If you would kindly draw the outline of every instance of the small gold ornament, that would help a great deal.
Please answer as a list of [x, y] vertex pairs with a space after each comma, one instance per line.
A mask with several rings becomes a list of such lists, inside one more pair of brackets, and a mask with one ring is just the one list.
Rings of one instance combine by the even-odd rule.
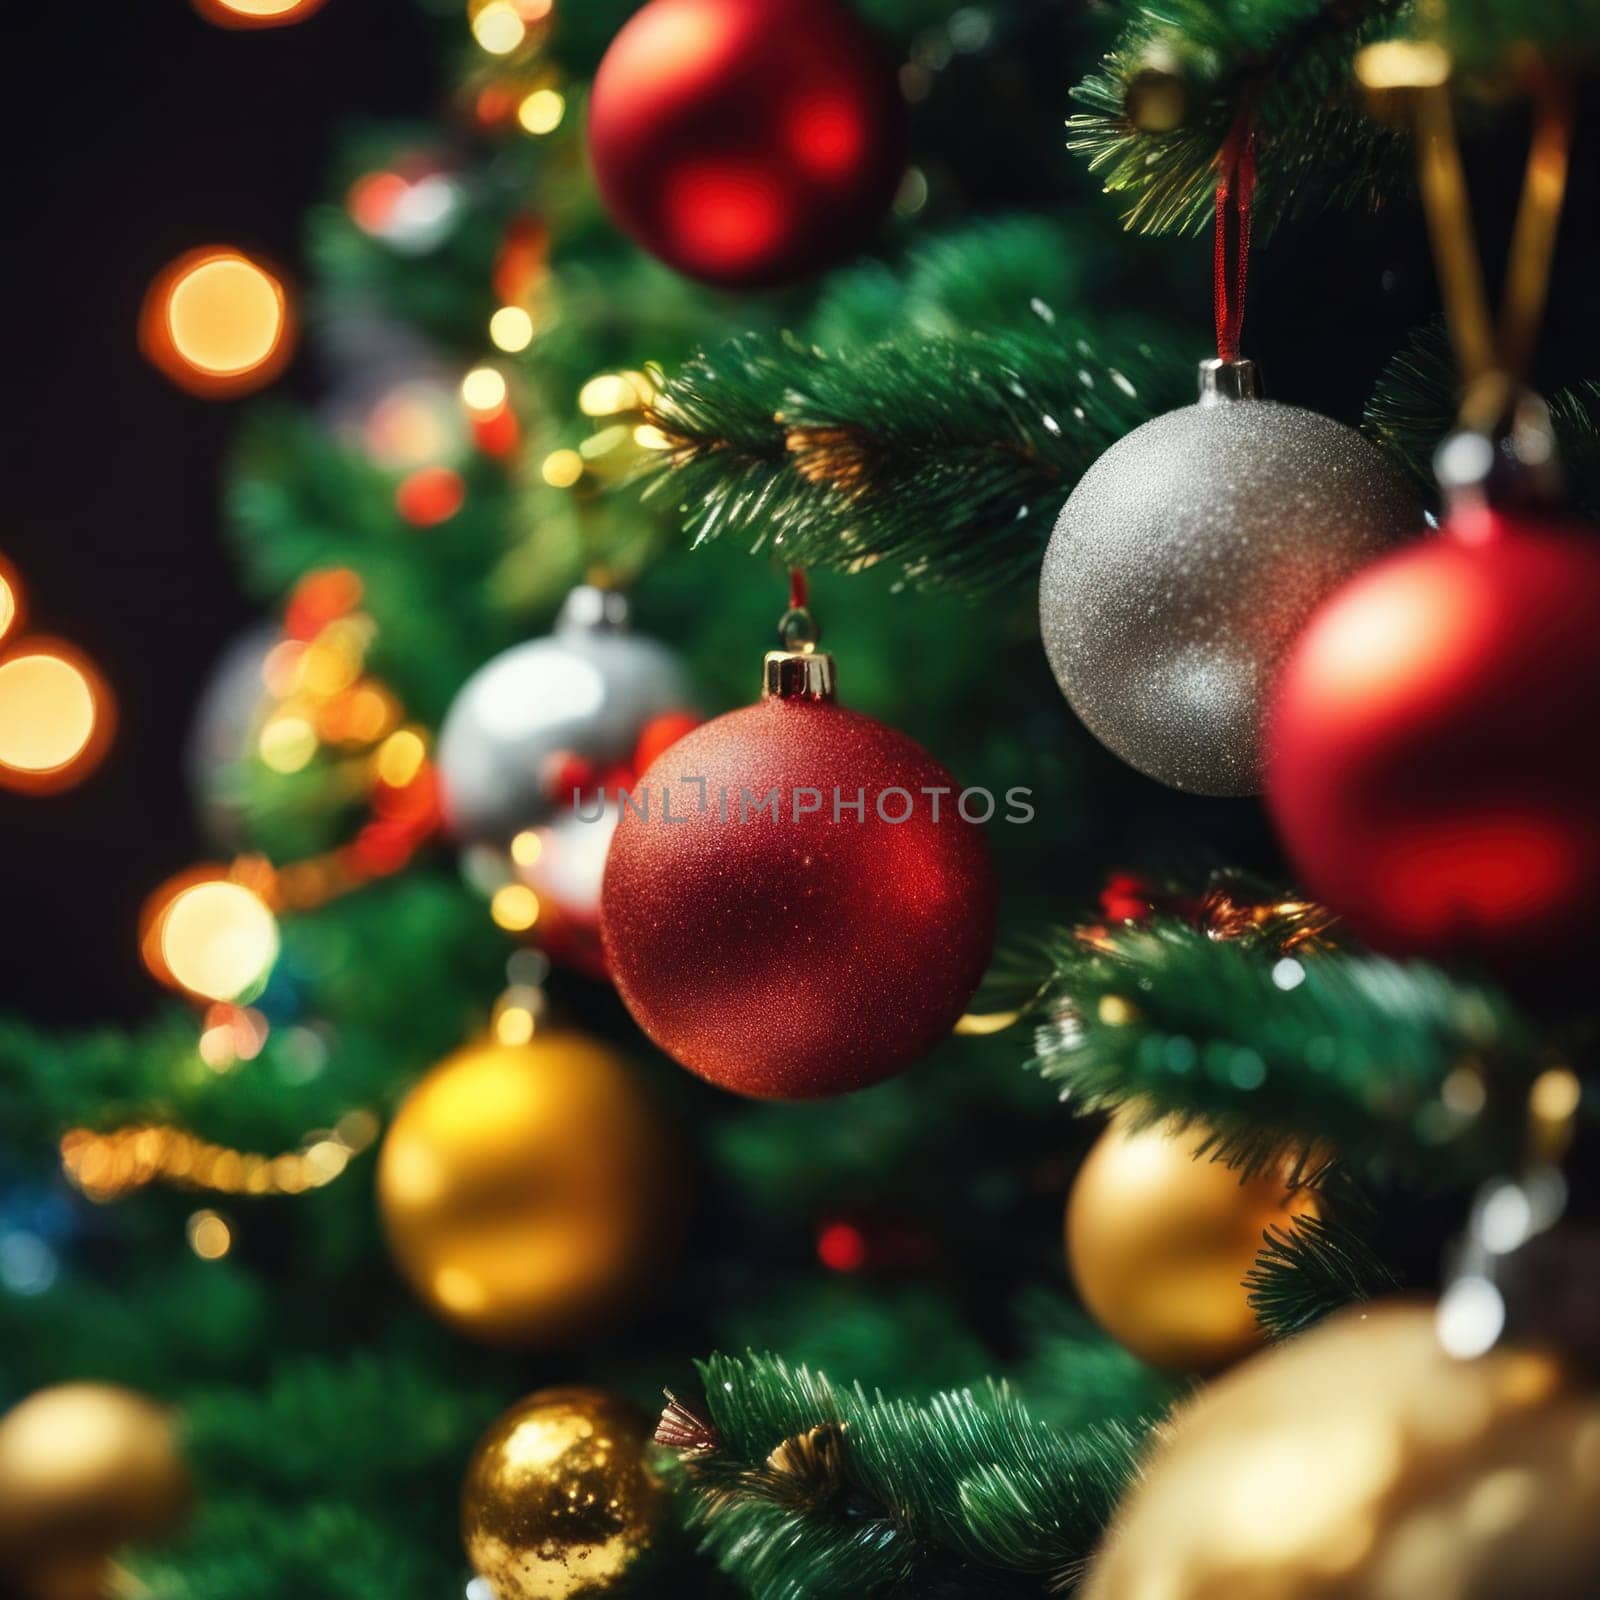
[[111, 1579], [110, 1555], [128, 1542], [157, 1538], [178, 1526], [190, 1498], [190, 1483], [168, 1411], [134, 1392], [105, 1384], [75, 1383], [36, 1391], [0, 1419], [0, 1591], [9, 1584], [30, 1600], [54, 1600], [103, 1594]]
[[1201, 1371], [1217, 1368], [1255, 1348], [1262, 1337], [1243, 1282], [1262, 1246], [1267, 1227], [1287, 1228], [1296, 1217], [1318, 1213], [1316, 1194], [1276, 1173], [1247, 1179], [1224, 1164], [1193, 1155], [1204, 1134], [1161, 1123], [1135, 1132], [1120, 1119], [1107, 1128], [1082, 1165], [1069, 1196], [1065, 1229], [1068, 1264], [1082, 1300], [1101, 1325], [1122, 1344], [1149, 1363], [1172, 1370]]
[[1571, 1600], [1600, 1593], [1600, 1398], [1575, 1386], [1557, 1357], [1506, 1347], [1471, 1362], [1448, 1357], [1439, 1345], [1431, 1306], [1395, 1301], [1343, 1313], [1302, 1338], [1263, 1354], [1218, 1381], [1168, 1426], [1143, 1479], [1125, 1502], [1093, 1568], [1083, 1600], [1474, 1600]]
[[614, 1053], [575, 1032], [551, 1031], [520, 1045], [478, 1044], [452, 1055], [428, 1074], [400, 1107], [383, 1144], [377, 1180], [380, 1209], [394, 1260], [420, 1297], [442, 1318], [473, 1337], [499, 1344], [550, 1342], [577, 1335], [614, 1311], [637, 1289], [672, 1238], [681, 1206], [669, 1176], [665, 1140], [629, 1069]]
[[666, 1490], [650, 1464], [650, 1421], [629, 1403], [600, 1391], [577, 1387], [542, 1390], [517, 1403], [491, 1426], [474, 1451], [463, 1486], [462, 1535], [471, 1565], [500, 1600], [583, 1600], [609, 1593], [650, 1546], [665, 1510]]

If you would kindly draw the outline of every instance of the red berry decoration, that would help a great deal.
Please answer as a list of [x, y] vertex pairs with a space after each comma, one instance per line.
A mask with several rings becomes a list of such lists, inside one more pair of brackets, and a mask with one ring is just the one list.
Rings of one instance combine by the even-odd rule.
[[905, 164], [904, 108], [893, 68], [867, 30], [839, 0], [649, 0], [613, 39], [594, 82], [589, 111], [589, 142], [597, 180], [615, 221], [642, 247], [687, 276], [724, 287], [748, 289], [796, 281], [851, 255], [870, 237], [892, 200]]
[[633, 809], [625, 809], [611, 846], [601, 898], [601, 928], [613, 979], [635, 1020], [659, 1046], [701, 1077], [745, 1095], [779, 1099], [819, 1098], [863, 1088], [903, 1070], [949, 1032], [973, 993], [992, 952], [996, 895], [986, 843], [973, 818], [987, 814], [987, 794], [962, 792], [949, 773], [905, 735], [833, 702], [830, 657], [796, 652], [769, 656], [767, 698], [713, 720], [680, 739], [647, 771]]
[[1443, 535], [1388, 558], [1351, 581], [1320, 609], [1299, 639], [1281, 678], [1269, 733], [1266, 797], [1288, 852], [1308, 887], [1382, 950], [1471, 962], [1514, 982], [1573, 963], [1591, 943], [1600, 901], [1600, 746], [1589, 729], [1600, 703], [1600, 544], [1592, 533], [1528, 515], [1480, 511], [1474, 518], [1452, 517]]

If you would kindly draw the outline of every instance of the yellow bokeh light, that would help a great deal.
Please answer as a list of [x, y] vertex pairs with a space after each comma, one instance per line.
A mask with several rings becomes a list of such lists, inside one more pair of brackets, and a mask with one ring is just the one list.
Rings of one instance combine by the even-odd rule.
[[508, 305], [498, 309], [489, 320], [489, 336], [496, 348], [508, 353], [517, 353], [527, 348], [532, 341], [535, 330], [532, 315], [521, 307]]
[[524, 830], [513, 837], [510, 846], [510, 852], [512, 859], [518, 866], [527, 867], [534, 865], [540, 858], [543, 848], [543, 839], [536, 830]]
[[507, 399], [507, 385], [503, 374], [493, 367], [481, 366], [469, 371], [462, 380], [460, 391], [462, 400], [469, 411], [476, 415], [486, 417], [496, 415], [504, 406]]
[[588, 416], [603, 417], [636, 410], [653, 398], [653, 387], [642, 373], [604, 373], [590, 379], [579, 393], [579, 408]]
[[303, 770], [312, 761], [318, 746], [317, 732], [307, 720], [297, 715], [285, 715], [270, 719], [262, 729], [258, 743], [259, 754], [264, 764], [277, 773], [290, 774]]
[[527, 95], [519, 104], [517, 114], [519, 123], [525, 131], [535, 135], [545, 135], [555, 130], [563, 119], [566, 103], [562, 94], [552, 88], [541, 88]]
[[492, 0], [472, 20], [472, 31], [479, 46], [492, 55], [507, 55], [516, 50], [524, 41], [527, 31], [526, 25], [515, 7], [507, 0]]
[[161, 916], [160, 949], [165, 966], [179, 985], [194, 994], [216, 1000], [232, 1000], [254, 989], [267, 977], [279, 951], [277, 919], [259, 896], [241, 884], [215, 880], [197, 883], [181, 890]]
[[535, 1019], [533, 1013], [524, 1007], [515, 1005], [506, 1007], [496, 1016], [494, 1029], [496, 1041], [502, 1045], [514, 1047], [526, 1044], [532, 1039], [535, 1031]]
[[166, 303], [166, 331], [179, 357], [200, 374], [221, 378], [237, 377], [252, 372], [270, 360], [282, 340], [286, 325], [286, 301], [281, 283], [262, 267], [238, 253], [218, 253], [194, 263], [171, 284]]
[[328, 625], [300, 655], [296, 665], [296, 680], [299, 686], [318, 697], [329, 697], [338, 694], [355, 683], [360, 674], [365, 656], [368, 634], [362, 624], [351, 618], [343, 618]]
[[1443, 47], [1431, 41], [1395, 39], [1371, 44], [1360, 50], [1355, 57], [1356, 74], [1364, 86], [1373, 90], [1388, 90], [1438, 87], [1448, 82], [1451, 72], [1451, 58]]
[[642, 449], [654, 451], [673, 449], [673, 442], [658, 428], [653, 424], [645, 423], [634, 428], [634, 441]]
[[385, 784], [394, 788], [404, 788], [415, 780], [426, 757], [427, 750], [425, 742], [418, 733], [410, 729], [401, 729], [387, 737], [375, 756], [375, 766], [378, 777]]
[[0, 641], [8, 634], [17, 618], [19, 604], [13, 581], [3, 567], [0, 567]]
[[517, 932], [529, 929], [537, 922], [540, 910], [539, 902], [532, 890], [521, 884], [508, 884], [496, 891], [491, 901], [491, 916], [496, 924], [507, 931]]
[[188, 1220], [186, 1231], [188, 1242], [195, 1255], [203, 1260], [212, 1261], [221, 1259], [228, 1254], [232, 1246], [232, 1232], [227, 1222], [216, 1211], [207, 1209], [195, 1212]]
[[89, 750], [95, 741], [102, 713], [94, 682], [83, 667], [54, 650], [34, 648], [0, 663], [0, 766], [25, 777], [44, 778], [66, 774]]
[[553, 487], [568, 488], [574, 486], [583, 477], [584, 465], [581, 455], [573, 449], [560, 449], [551, 453], [544, 461], [542, 468], [543, 479]]

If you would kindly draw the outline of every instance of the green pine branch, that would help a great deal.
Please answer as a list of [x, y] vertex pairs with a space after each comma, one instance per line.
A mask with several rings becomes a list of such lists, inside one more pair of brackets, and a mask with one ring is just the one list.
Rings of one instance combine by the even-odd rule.
[[1113, 441], [1163, 407], [1179, 388], [1151, 350], [1128, 341], [1098, 341], [1079, 325], [1041, 319], [1036, 333], [971, 333], [943, 338], [903, 332], [849, 359], [795, 339], [741, 340], [692, 362], [667, 381], [653, 418], [671, 445], [649, 493], [672, 500], [696, 543], [715, 538], [736, 538], [792, 564], [850, 571], [889, 562], [914, 586], [986, 593], [1033, 577], [1059, 507], [1084, 469]]
[[[1243, 108], [1247, 106], [1257, 137], [1256, 228], [1262, 235], [1286, 216], [1321, 206], [1372, 206], [1405, 182], [1405, 146], [1397, 132], [1365, 115], [1351, 70], [1354, 54], [1366, 41], [1392, 30], [1409, 9], [1410, 0], [1126, 0], [1124, 31], [1097, 71], [1077, 86], [1073, 96], [1085, 109], [1069, 120], [1070, 147], [1082, 155], [1121, 204], [1127, 228], [1148, 233], [1191, 233], [1201, 230], [1213, 215], [1218, 155]], [[1128, 98], [1151, 71], [1173, 80], [1185, 108], [1177, 127], [1149, 132], [1129, 119]]]
[[[409, 712], [432, 723], [441, 718], [455, 689], [490, 651], [514, 641], [516, 628], [494, 592], [490, 576], [509, 536], [512, 502], [500, 467], [476, 453], [461, 466], [467, 496], [461, 512], [439, 528], [420, 530], [403, 521], [393, 501], [401, 474], [381, 470], [362, 455], [335, 442], [315, 419], [266, 406], [251, 419], [239, 446], [228, 494], [229, 528], [247, 588], [265, 603], [276, 604], [308, 571], [347, 565], [363, 579], [363, 606], [379, 627], [368, 664], [394, 688]], [[441, 593], [452, 596], [449, 606], [437, 603]]]
[[1234, 1164], [1258, 1169], [1297, 1149], [1317, 1163], [1331, 1150], [1356, 1172], [1395, 1173], [1423, 1183], [1464, 1183], [1515, 1162], [1523, 1134], [1522, 1095], [1541, 1065], [1539, 1040], [1499, 993], [1455, 980], [1434, 969], [1341, 950], [1284, 957], [1257, 945], [1213, 938], [1186, 922], [1164, 919], [1147, 926], [1121, 928], [1090, 945], [1065, 934], [1055, 946], [1056, 965], [1036, 1037], [1037, 1065], [1082, 1112], [1128, 1108], [1141, 1126], [1172, 1116], [1203, 1131], [1203, 1146]]
[[1285, 1228], [1269, 1228], [1263, 1249], [1244, 1281], [1258, 1321], [1272, 1339], [1292, 1337], [1347, 1305], [1364, 1303], [1399, 1287], [1399, 1279], [1373, 1248], [1371, 1237], [1375, 1217], [1372, 1202], [1341, 1167], [1326, 1171], [1317, 1185], [1324, 1207], [1319, 1213], [1302, 1212]]
[[1005, 1384], [946, 1393], [922, 1405], [870, 1396], [772, 1356], [739, 1358], [715, 1356], [701, 1366], [711, 1447], [684, 1453], [692, 1505], [690, 1517], [705, 1550], [757, 1600], [808, 1600], [822, 1594], [848, 1594], [861, 1600], [890, 1596], [991, 1596], [1038, 1593], [1044, 1583], [1070, 1581], [1091, 1548], [1134, 1469], [1139, 1436], [1123, 1423], [1105, 1423], [1068, 1434], [1044, 1425]]

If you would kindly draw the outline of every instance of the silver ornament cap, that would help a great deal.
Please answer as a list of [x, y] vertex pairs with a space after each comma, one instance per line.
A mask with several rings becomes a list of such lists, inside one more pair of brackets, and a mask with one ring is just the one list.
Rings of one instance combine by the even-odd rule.
[[463, 685], [449, 709], [439, 736], [437, 758], [444, 812], [452, 833], [462, 843], [504, 844], [519, 831], [549, 822], [570, 798], [555, 791], [564, 760], [575, 757], [599, 770], [630, 761], [643, 728], [657, 716], [691, 709], [694, 701], [680, 657], [662, 642], [631, 632], [627, 598], [618, 592], [584, 584], [570, 592], [551, 635], [516, 645], [490, 660]]
[[1310, 410], [1260, 398], [1254, 363], [1211, 359], [1200, 365], [1198, 403], [1151, 419], [1113, 445], [1085, 473], [1061, 513], [1044, 560], [1040, 592], [1041, 633], [1052, 669], [1073, 710], [1102, 743], [1138, 770], [1174, 788], [1208, 795], [1246, 795], [1259, 790], [1265, 712], [1280, 664], [1309, 615], [1334, 588], [1423, 526], [1420, 501], [1400, 469], [1355, 430]]

